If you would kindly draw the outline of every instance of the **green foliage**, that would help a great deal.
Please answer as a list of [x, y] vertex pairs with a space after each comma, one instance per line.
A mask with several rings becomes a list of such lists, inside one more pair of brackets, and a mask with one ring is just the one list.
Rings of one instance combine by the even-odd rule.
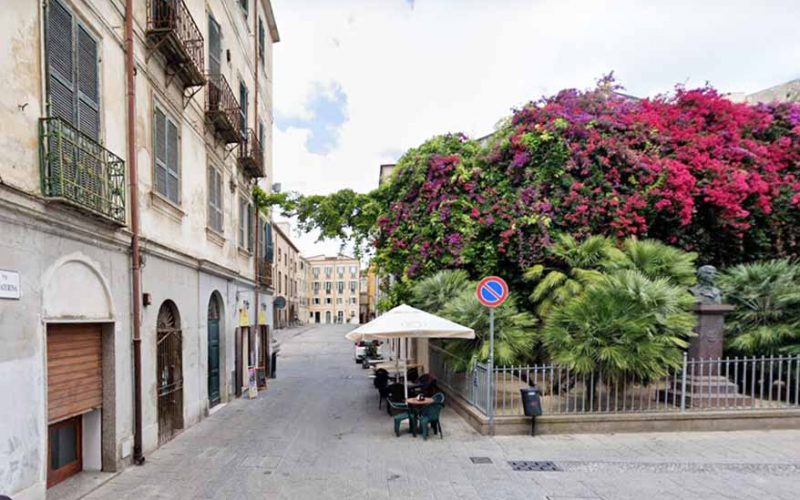
[[462, 270], [443, 270], [429, 277], [416, 281], [413, 286], [412, 295], [412, 305], [427, 312], [438, 315], [447, 304], [450, 301], [465, 290], [473, 287], [468, 281], [468, 275]]
[[[486, 362], [489, 357], [489, 315], [486, 307], [479, 303], [471, 285], [446, 304], [440, 316], [473, 329], [477, 335], [474, 340], [448, 340], [443, 343], [445, 350], [464, 362], [463, 366], [452, 366], [458, 371], [473, 365], [477, 362]], [[495, 309], [495, 341], [494, 364], [501, 365], [523, 364], [532, 360], [535, 345], [537, 338], [536, 319], [528, 313], [519, 310], [514, 299], [510, 297], [504, 304]]]
[[685, 288], [673, 285], [667, 278], [650, 279], [637, 270], [624, 270], [606, 276], [600, 281], [591, 285], [581, 294], [553, 309], [542, 331], [543, 343], [553, 361], [582, 374], [599, 371], [613, 379], [634, 378], [647, 381], [665, 375], [668, 368], [680, 367], [682, 359], [682, 349], [688, 346], [686, 339], [691, 335], [695, 320], [691, 310], [694, 300]]
[[384, 291], [384, 296], [380, 299], [376, 305], [379, 312], [385, 312], [404, 303], [407, 304], [411, 302], [413, 284], [408, 280], [404, 278], [396, 281]]
[[651, 279], [665, 278], [674, 285], [688, 288], [696, 284], [696, 269], [695, 262], [697, 258], [697, 254], [693, 252], [687, 252], [675, 247], [670, 246], [656, 240], [640, 240], [633, 238], [629, 238], [624, 241], [622, 251], [614, 253], [611, 264], [607, 270], [637, 270]]
[[592, 236], [579, 243], [572, 235], [562, 233], [557, 235], [554, 244], [545, 250], [552, 265], [545, 268], [541, 263], [528, 268], [524, 275], [525, 279], [536, 283], [529, 299], [536, 305], [536, 312], [540, 318], [545, 318], [553, 307], [563, 303], [582, 292], [585, 287], [600, 280], [603, 276], [601, 271], [607, 266], [614, 248], [612, 240], [603, 236]]
[[727, 348], [737, 354], [752, 355], [774, 355], [783, 352], [800, 352], [800, 264], [786, 259], [781, 259], [734, 266], [726, 270], [719, 278], [719, 285], [722, 290], [725, 301], [735, 306], [735, 310], [726, 317]]

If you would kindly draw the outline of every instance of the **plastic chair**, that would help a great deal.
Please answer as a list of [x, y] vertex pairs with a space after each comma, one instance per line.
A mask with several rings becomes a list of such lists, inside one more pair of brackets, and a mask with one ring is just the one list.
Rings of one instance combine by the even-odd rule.
[[400, 427], [403, 420], [409, 420], [409, 431], [415, 434], [414, 426], [414, 422], [407, 405], [404, 403], [396, 403], [388, 399], [387, 400], [388, 408], [393, 409], [399, 412], [393, 416], [395, 433], [398, 438], [400, 435]]
[[436, 403], [444, 404], [445, 400], [445, 394], [441, 392], [437, 392], [439, 393], [435, 393], [432, 397], [433, 401]]
[[[386, 391], [386, 398], [387, 402], [393, 402], [393, 403], [405, 405], [405, 396], [404, 385], [399, 383], [394, 383], [387, 386]], [[387, 405], [387, 413], [392, 416], [392, 407], [389, 405]]]
[[440, 420], [440, 413], [444, 405], [440, 403], [433, 403], [421, 409], [419, 416], [419, 426], [424, 440], [427, 440], [429, 425], [433, 430], [434, 434], [438, 433], [442, 439], [443, 435]]

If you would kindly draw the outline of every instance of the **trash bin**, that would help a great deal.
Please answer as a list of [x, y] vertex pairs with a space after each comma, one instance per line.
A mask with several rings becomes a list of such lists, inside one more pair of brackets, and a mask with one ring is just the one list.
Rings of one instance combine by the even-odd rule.
[[521, 397], [525, 416], [532, 417], [531, 428], [531, 436], [535, 436], [535, 418], [542, 415], [541, 397], [538, 389], [534, 386], [532, 387], [520, 389]]
[[270, 378], [274, 379], [276, 377], [277, 359], [278, 353], [274, 351], [271, 355], [270, 372]]

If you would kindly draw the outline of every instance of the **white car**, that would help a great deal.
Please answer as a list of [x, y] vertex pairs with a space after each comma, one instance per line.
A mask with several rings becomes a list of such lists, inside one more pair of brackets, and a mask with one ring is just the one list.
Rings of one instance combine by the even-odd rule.
[[362, 340], [355, 343], [355, 363], [358, 364], [362, 363], [367, 356], [369, 343], [375, 347], [375, 352], [374, 357], [379, 357], [377, 350], [382, 343], [382, 342], [376, 340], [372, 341], [366, 341]]

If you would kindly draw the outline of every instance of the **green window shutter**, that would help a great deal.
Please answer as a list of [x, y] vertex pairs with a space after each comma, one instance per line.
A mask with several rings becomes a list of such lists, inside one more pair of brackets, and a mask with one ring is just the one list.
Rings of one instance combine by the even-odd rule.
[[265, 226], [266, 244], [266, 249], [265, 254], [266, 260], [272, 263], [274, 260], [274, 245], [273, 241], [271, 224], [266, 222]]
[[209, 74], [220, 74], [221, 47], [220, 32], [220, 26], [211, 15], [209, 17], [208, 21], [209, 29]]
[[245, 232], [246, 216], [246, 212], [245, 208], [246, 204], [244, 197], [240, 197], [239, 204], [239, 247], [244, 249], [246, 242], [245, 244], [245, 239], [246, 235]]
[[159, 193], [167, 197], [167, 151], [166, 128], [166, 115], [162, 112], [160, 108], [156, 107], [154, 115], [154, 119], [155, 165], [155, 190]]
[[77, 25], [77, 81], [78, 97], [77, 104], [78, 118], [77, 122], [79, 130], [93, 139], [98, 140], [100, 133], [100, 105], [98, 67], [98, 50], [97, 43], [83, 26]]
[[166, 119], [167, 145], [166, 143], [167, 154], [167, 160], [166, 164], [167, 170], [167, 188], [166, 192], [169, 199], [175, 203], [180, 203], [180, 184], [179, 159], [179, 149], [178, 132], [177, 127], [173, 121], [168, 118]]
[[72, 124], [75, 124], [74, 50], [73, 16], [61, 3], [55, 0], [50, 0], [48, 4], [47, 17], [46, 53], [48, 72], [48, 95], [50, 103], [50, 115], [61, 118]]
[[265, 59], [265, 31], [262, 19], [259, 17], [258, 30], [259, 59], [263, 66]]

